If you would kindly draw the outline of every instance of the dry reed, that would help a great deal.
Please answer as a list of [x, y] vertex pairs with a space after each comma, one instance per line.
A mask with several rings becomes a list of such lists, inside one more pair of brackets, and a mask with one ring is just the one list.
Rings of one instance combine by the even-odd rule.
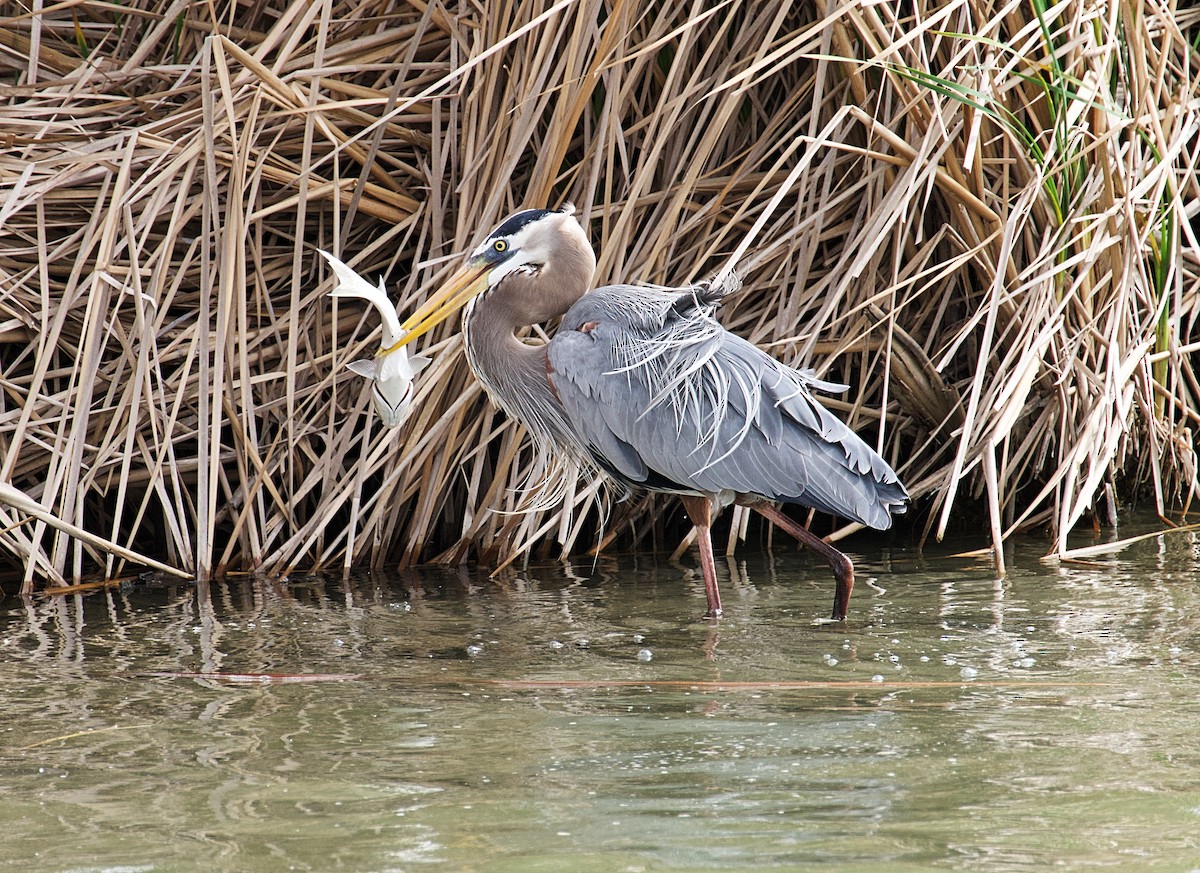
[[[529, 454], [520, 428], [490, 407], [464, 366], [454, 324], [436, 334], [411, 421], [394, 432], [373, 422], [365, 383], [343, 367], [375, 344], [379, 324], [369, 310], [326, 298], [332, 279], [315, 250], [329, 249], [370, 279], [384, 274], [402, 312], [413, 308], [497, 219], [516, 207], [578, 203], [599, 253], [599, 279], [677, 284], [713, 273], [757, 229], [739, 265], [745, 288], [723, 311], [726, 325], [784, 358], [857, 386], [833, 407], [877, 443], [908, 483], [926, 531], [943, 532], [954, 509], [989, 519], [993, 544], [1030, 525], [1048, 525], [1059, 555], [1078, 520], [1145, 486], [1161, 512], [1198, 489], [1193, 435], [1200, 413], [1195, 365], [1200, 251], [1190, 220], [1200, 208], [1200, 63], [1194, 50], [1200, 16], [1163, 2], [901, 3], [858, 0], [797, 8], [756, 0], [648, 5], [620, 0], [514, 0], [485, 4], [374, 0], [242, 4], [175, 0], [46, 3], [0, 1], [0, 531], [5, 569], [29, 586], [120, 573], [130, 551], [191, 573], [481, 558], [487, 562], [592, 547], [598, 532], [594, 483], [572, 485], [563, 506], [518, 513]], [[651, 497], [620, 506], [607, 531], [634, 543], [667, 504]]]

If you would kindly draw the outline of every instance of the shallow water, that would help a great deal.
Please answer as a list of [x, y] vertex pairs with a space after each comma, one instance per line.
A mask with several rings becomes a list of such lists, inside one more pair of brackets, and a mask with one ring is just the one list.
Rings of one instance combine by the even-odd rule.
[[[644, 557], [532, 568], [497, 581], [468, 571], [234, 582], [211, 589], [130, 587], [93, 594], [0, 602], [0, 869], [49, 871], [579, 871], [828, 869], [883, 871], [1200, 870], [1200, 697], [1195, 689], [1200, 655], [1200, 546], [1194, 534], [1180, 533], [1143, 542], [1087, 565], [1044, 565], [1038, 542], [1022, 543], [1009, 554], [1010, 577], [998, 583], [988, 562], [853, 542], [860, 580], [846, 625], [825, 624], [833, 586], [823, 566], [792, 550], [764, 556], [751, 547], [723, 578], [727, 615], [718, 623], [702, 621], [703, 584], [676, 567]], [[305, 681], [260, 681], [263, 674], [304, 674]]]

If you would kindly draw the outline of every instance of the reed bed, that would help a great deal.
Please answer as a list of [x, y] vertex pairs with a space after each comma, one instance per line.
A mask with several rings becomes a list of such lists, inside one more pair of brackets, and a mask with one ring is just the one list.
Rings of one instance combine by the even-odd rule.
[[829, 404], [880, 447], [910, 487], [916, 535], [941, 535], [953, 517], [985, 521], [991, 546], [1032, 527], [1050, 531], [1050, 552], [1070, 555], [1066, 535], [1083, 520], [1113, 521], [1124, 501], [1140, 493], [1166, 514], [1197, 491], [1199, 249], [1192, 221], [1200, 207], [1199, 13], [1161, 2], [850, 2], [792, 6], [759, 0], [650, 5], [619, 0], [503, 0], [493, 3], [356, 0], [254, 4], [176, 0], [44, 3], [0, 2], [0, 552], [10, 583], [60, 585], [154, 560], [189, 575], [476, 559], [489, 563], [635, 545], [661, 525], [671, 501], [638, 497], [604, 513], [596, 482], [568, 480], [561, 504], [532, 507], [526, 494], [531, 455], [522, 429], [491, 407], [466, 368], [454, 323], [432, 335], [412, 419], [396, 430], [373, 421], [366, 382], [344, 368], [378, 342], [378, 319], [361, 306], [327, 298], [333, 280], [316, 250], [330, 250], [368, 278], [384, 277], [402, 313], [416, 306], [499, 219], [514, 208], [576, 202], [599, 254], [598, 280], [684, 284], [737, 261], [744, 287], [723, 309], [724, 324], [790, 362], [855, 386]]

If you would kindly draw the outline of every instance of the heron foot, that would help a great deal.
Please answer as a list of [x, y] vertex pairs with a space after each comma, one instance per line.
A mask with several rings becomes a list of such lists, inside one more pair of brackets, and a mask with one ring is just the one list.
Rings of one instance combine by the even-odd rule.
[[805, 546], [818, 554], [828, 562], [836, 583], [836, 587], [832, 615], [832, 621], [844, 621], [848, 611], [848, 607], [854, 585], [853, 564], [847, 556], [832, 545], [789, 518], [773, 504], [761, 499], [738, 501], [753, 509], [773, 524], [787, 532]]
[[711, 525], [712, 503], [707, 496], [683, 495], [681, 500], [689, 517], [697, 531], [697, 545], [700, 551], [701, 568], [704, 580], [707, 603], [705, 618], [719, 619], [723, 613], [716, 575], [711, 536]]

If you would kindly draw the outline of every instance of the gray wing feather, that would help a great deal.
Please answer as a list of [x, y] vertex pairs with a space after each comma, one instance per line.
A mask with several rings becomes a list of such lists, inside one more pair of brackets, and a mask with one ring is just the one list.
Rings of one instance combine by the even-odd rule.
[[570, 309], [547, 351], [552, 383], [576, 433], [601, 464], [631, 484], [712, 493], [730, 490], [804, 505], [883, 529], [890, 526], [892, 513], [903, 512], [907, 494], [889, 464], [813, 397], [811, 390], [840, 391], [847, 387], [819, 380], [809, 372], [793, 370], [720, 326], [714, 315], [721, 293], [704, 286], [672, 291], [610, 285], [587, 294]]

